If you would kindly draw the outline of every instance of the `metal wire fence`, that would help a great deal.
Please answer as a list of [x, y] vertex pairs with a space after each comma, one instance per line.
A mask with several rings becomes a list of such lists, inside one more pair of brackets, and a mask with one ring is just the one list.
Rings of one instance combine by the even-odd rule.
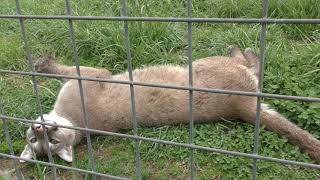
[[[261, 98], [271, 98], [303, 101], [308, 102], [320, 102], [320, 98], [297, 96], [291, 96], [274, 94], [262, 93], [264, 64], [266, 45], [266, 33], [268, 24], [320, 24], [320, 19], [274, 19], [268, 18], [268, 0], [263, 0], [263, 18], [192, 18], [192, 0], [187, 0], [187, 18], [133, 17], [128, 17], [127, 8], [127, 0], [121, 0], [122, 6], [121, 17], [93, 16], [71, 16], [70, 0], [66, 0], [66, 16], [60, 16], [21, 15], [19, 0], [16, 0], [16, 15], [0, 15], [0, 19], [10, 19], [19, 20], [26, 55], [29, 67], [29, 72], [15, 71], [0, 69], [0, 73], [23, 75], [32, 77], [33, 87], [36, 97], [38, 113], [40, 114], [42, 126], [48, 125], [78, 130], [86, 134], [88, 149], [88, 156], [91, 169], [87, 170], [56, 164], [55, 164], [50, 151], [48, 151], [49, 162], [45, 162], [37, 160], [31, 160], [18, 157], [14, 153], [11, 137], [9, 133], [7, 121], [16, 121], [28, 123], [35, 121], [6, 116], [3, 110], [3, 104], [0, 104], [0, 117], [3, 121], [5, 137], [9, 147], [10, 154], [0, 153], [0, 156], [12, 159], [16, 174], [18, 179], [22, 179], [21, 172], [17, 164], [19, 160], [24, 160], [31, 163], [35, 163], [45, 165], [52, 168], [52, 178], [57, 179], [56, 168], [58, 168], [90, 174], [92, 174], [94, 179], [98, 176], [116, 179], [127, 179], [124, 178], [96, 172], [95, 162], [93, 156], [93, 152], [90, 134], [93, 133], [131, 139], [135, 141], [135, 148], [136, 176], [142, 180], [141, 169], [139, 142], [145, 141], [175, 146], [186, 148], [190, 150], [190, 175], [191, 179], [196, 179], [194, 152], [198, 150], [218, 153], [249, 158], [253, 159], [252, 179], [257, 179], [257, 161], [262, 160], [271, 161], [279, 163], [301, 166], [312, 168], [320, 169], [320, 165], [288, 160], [269, 157], [259, 155], [259, 138], [260, 116]], [[260, 43], [260, 54], [258, 84], [258, 92], [248, 92], [218, 89], [193, 87], [192, 64], [192, 23], [202, 23], [204, 22], [209, 23], [220, 23], [261, 24]], [[189, 82], [189, 86], [164, 85], [139, 82], [135, 81], [132, 73], [131, 50], [130, 45], [128, 21], [155, 22], [172, 22], [187, 23], [188, 45], [188, 66], [189, 71], [188, 76]], [[202, 92], [248, 96], [253, 96], [257, 97], [256, 117], [254, 136], [254, 149], [252, 154], [233, 151], [196, 145], [194, 143], [193, 110], [193, 91]], [[123, 81], [97, 78], [87, 77], [82, 77], [79, 66], [79, 61], [76, 42], [76, 38], [73, 25], [73, 21], [80, 21], [82, 20], [117, 21], [122, 21], [127, 54], [129, 81]], [[184, 90], [189, 92], [189, 143], [181, 143], [151, 138], [143, 137], [138, 135], [138, 125], [136, 115], [135, 86], [141, 86], [163, 88]], [[73, 61], [77, 71], [77, 76], [60, 75], [35, 72], [32, 62], [32, 58], [27, 33], [24, 26], [24, 21], [33, 19], [63, 20], [68, 21], [73, 53]], [[97, 130], [88, 128], [88, 119], [84, 103], [82, 80], [91, 81], [96, 81], [110, 83], [125, 84], [130, 86], [132, 117], [134, 133], [133, 135]], [[42, 104], [39, 95], [36, 79], [37, 76], [41, 77], [56, 78], [65, 78], [78, 80], [84, 124], [84, 127], [75, 127], [46, 123], [43, 118]], [[47, 147], [49, 146], [47, 132], [45, 131], [44, 135]]]

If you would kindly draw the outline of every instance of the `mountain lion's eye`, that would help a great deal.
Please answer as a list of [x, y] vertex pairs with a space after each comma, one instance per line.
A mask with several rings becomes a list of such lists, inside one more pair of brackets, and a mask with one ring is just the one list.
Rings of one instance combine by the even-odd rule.
[[31, 143], [35, 143], [37, 140], [35, 137], [31, 139], [30, 140]]
[[49, 141], [53, 144], [57, 144], [60, 143], [58, 140], [52, 139]]

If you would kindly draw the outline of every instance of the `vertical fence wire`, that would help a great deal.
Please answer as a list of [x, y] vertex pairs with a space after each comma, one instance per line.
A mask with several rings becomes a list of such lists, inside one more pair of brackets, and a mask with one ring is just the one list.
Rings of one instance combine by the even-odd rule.
[[[24, 23], [24, 19], [20, 18], [19, 19], [20, 27], [23, 38], [24, 47], [28, 62], [29, 70], [30, 71], [35, 72], [34, 67], [32, 61], [31, 51], [29, 45], [28, 37], [26, 32], [25, 29]], [[42, 122], [45, 122], [43, 115], [42, 106], [38, 88], [37, 86], [36, 77], [35, 75], [32, 75], [32, 83], [34, 91], [36, 98], [38, 113], [40, 114], [40, 118]], [[45, 127], [45, 125], [41, 125], [44, 130], [44, 138], [46, 147], [48, 150], [48, 156], [49, 162], [50, 164], [54, 164], [54, 162], [49, 144], [48, 133], [47, 135], [47, 130]], [[20, 15], [21, 13], [20, 3], [19, 0], [15, 0], [16, 6], [16, 11], [17, 15]], [[52, 175], [53, 179], [56, 179], [56, 168], [54, 167], [51, 168], [52, 171]]]
[[[127, 54], [128, 71], [130, 83], [130, 90], [131, 104], [132, 116], [134, 135], [137, 136], [138, 134], [138, 124], [136, 116], [136, 110], [135, 93], [135, 89], [133, 83], [132, 85], [133, 80], [132, 67], [132, 61], [130, 44], [130, 40], [128, 26], [128, 21], [124, 21], [124, 27], [125, 43]], [[139, 145], [140, 141], [138, 140], [134, 140], [135, 152], [136, 172], [136, 174], [139, 180], [142, 179], [141, 170], [141, 166], [140, 149]], [[128, 17], [128, 9], [127, 0], [122, 0], [122, 9], [121, 13], [123, 17]]]
[[[76, 68], [77, 76], [80, 77], [81, 77], [81, 75], [79, 61], [77, 49], [76, 40], [73, 24], [73, 21], [70, 19], [68, 20], [69, 24], [69, 31], [71, 39], [71, 42], [73, 54], [73, 63], [75, 64]], [[88, 118], [85, 106], [84, 92], [83, 87], [82, 80], [80, 79], [78, 79], [78, 83], [80, 96], [81, 104], [81, 110], [83, 114], [83, 123], [85, 128], [88, 129], [89, 124], [88, 123]], [[90, 166], [92, 171], [96, 171], [93, 148], [92, 147], [91, 136], [89, 131], [85, 131], [86, 135], [88, 151], [89, 163]], [[71, 15], [70, 0], [66, 0], [66, 14], [70, 16]], [[96, 179], [96, 176], [93, 176], [93, 179]]]
[[[261, 23], [260, 46], [259, 44], [260, 49], [259, 50], [260, 53], [259, 64], [258, 87], [258, 93], [261, 93], [263, 89], [264, 66], [264, 65], [266, 46], [266, 42], [267, 24], [265, 23]], [[255, 130], [254, 133], [254, 148], [253, 153], [254, 155], [258, 155], [259, 143], [259, 132], [260, 126], [261, 106], [261, 97], [257, 97], [256, 112]], [[257, 164], [258, 160], [259, 159], [255, 158], [253, 159], [252, 178], [254, 180], [256, 180], [257, 176]], [[263, 19], [267, 18], [268, 14], [268, 0], [263, 0]]]
[[[9, 149], [11, 155], [14, 156], [15, 156], [15, 154], [13, 148], [12, 140], [10, 135], [8, 126], [7, 121], [7, 119], [3, 118], [2, 117], [3, 125], [3, 130], [5, 134], [5, 136]], [[22, 173], [19, 167], [18, 166], [19, 161], [14, 159], [12, 159], [13, 167], [15, 170], [16, 175], [18, 179], [18, 180], [22, 180]], [[0, 100], [0, 115], [5, 115], [4, 112], [4, 106], [1, 99]]]
[[[188, 27], [188, 72], [189, 88], [193, 88], [193, 77], [192, 58], [192, 22], [189, 22], [187, 23]], [[189, 115], [188, 113], [189, 119], [189, 144], [194, 144], [194, 127], [193, 108], [193, 89], [189, 90]], [[195, 151], [196, 150], [192, 149], [190, 151], [190, 171], [191, 179], [193, 180], [196, 178], [195, 169], [195, 164], [194, 155]], [[188, 18], [192, 18], [192, 0], [187, 0], [187, 12]]]

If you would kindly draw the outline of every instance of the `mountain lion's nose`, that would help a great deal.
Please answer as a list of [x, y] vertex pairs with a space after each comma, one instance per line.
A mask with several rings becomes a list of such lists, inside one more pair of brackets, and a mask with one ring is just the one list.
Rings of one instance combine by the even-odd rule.
[[39, 126], [35, 128], [36, 132], [42, 134], [44, 131], [43, 127], [41, 126]]

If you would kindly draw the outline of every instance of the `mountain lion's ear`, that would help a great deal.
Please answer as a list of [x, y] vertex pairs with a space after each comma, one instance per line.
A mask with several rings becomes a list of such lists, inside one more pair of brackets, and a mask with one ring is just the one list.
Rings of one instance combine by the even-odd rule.
[[[20, 157], [23, 158], [28, 159], [32, 159], [32, 158], [34, 154], [30, 146], [27, 144], [25, 147], [25, 148], [21, 154]], [[24, 160], [20, 160], [20, 162], [26, 162]]]
[[72, 150], [72, 146], [66, 146], [58, 152], [57, 155], [64, 160], [68, 162], [72, 162], [73, 159], [72, 154], [73, 156]]

